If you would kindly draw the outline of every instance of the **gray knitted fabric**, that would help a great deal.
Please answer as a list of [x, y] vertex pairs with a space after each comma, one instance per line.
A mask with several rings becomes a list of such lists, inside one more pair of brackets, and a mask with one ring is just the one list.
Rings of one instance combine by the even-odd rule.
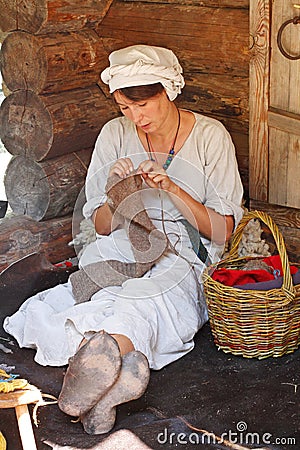
[[126, 279], [141, 277], [157, 262], [167, 248], [168, 244], [166, 236], [154, 226], [146, 211], [141, 198], [142, 180], [140, 175], [134, 173], [123, 179], [115, 175], [111, 176], [107, 181], [106, 190], [108, 198], [107, 202], [117, 221], [121, 215], [125, 220], [126, 231], [130, 241], [135, 260], [135, 263], [127, 263], [117, 260], [108, 260], [90, 264], [82, 268], [70, 275], [73, 295], [76, 303], [81, 303], [89, 300], [93, 294], [103, 288], [110, 286], [121, 285]]

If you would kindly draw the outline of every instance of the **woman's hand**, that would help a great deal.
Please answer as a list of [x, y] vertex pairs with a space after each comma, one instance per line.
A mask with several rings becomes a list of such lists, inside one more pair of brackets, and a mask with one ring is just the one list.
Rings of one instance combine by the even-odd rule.
[[154, 161], [149, 160], [145, 160], [138, 166], [137, 173], [141, 174], [146, 184], [151, 188], [156, 188], [164, 190], [170, 192], [175, 192], [176, 188], [175, 184], [168, 176], [165, 170]]
[[234, 220], [232, 215], [221, 215], [212, 209], [207, 207], [193, 197], [187, 192], [169, 178], [165, 170], [154, 161], [146, 160], [139, 165], [137, 172], [141, 174], [147, 185], [151, 188], [158, 188], [168, 192], [173, 203], [182, 214], [202, 235], [215, 242], [222, 245], [230, 238], [234, 227]]
[[109, 172], [109, 176], [116, 174], [121, 178], [124, 178], [130, 174], [134, 169], [133, 164], [130, 158], [120, 158], [112, 165]]

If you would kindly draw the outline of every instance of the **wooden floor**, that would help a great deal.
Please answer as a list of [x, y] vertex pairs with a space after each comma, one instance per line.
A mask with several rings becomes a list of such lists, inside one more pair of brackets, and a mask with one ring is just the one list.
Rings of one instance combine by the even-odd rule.
[[[118, 407], [116, 425], [109, 434], [92, 436], [85, 433], [81, 424], [72, 422], [71, 418], [60, 411], [56, 404], [40, 407], [38, 411], [39, 427], [34, 429], [38, 450], [57, 449], [74, 450], [89, 449], [93, 450], [152, 449], [243, 449], [255, 448], [296, 450], [300, 448], [300, 354], [299, 350], [277, 359], [271, 358], [263, 360], [247, 359], [220, 352], [214, 344], [208, 323], [197, 335], [195, 349], [183, 358], [159, 371], [152, 371], [149, 385], [143, 397]], [[4, 317], [13, 313], [26, 298], [36, 292], [65, 281], [69, 275], [69, 271], [54, 269], [38, 255], [32, 255], [0, 275], [1, 324]], [[58, 397], [65, 368], [43, 367], [33, 362], [34, 350], [19, 348], [12, 338], [8, 341], [1, 339], [2, 343], [14, 353], [5, 353], [0, 350], [0, 363], [15, 367], [14, 371], [46, 393]], [[9, 450], [22, 450], [14, 409], [1, 409], [0, 414], [0, 429], [7, 439]], [[1, 327], [0, 336], [9, 339]], [[221, 437], [226, 440], [222, 443], [217, 439]]]

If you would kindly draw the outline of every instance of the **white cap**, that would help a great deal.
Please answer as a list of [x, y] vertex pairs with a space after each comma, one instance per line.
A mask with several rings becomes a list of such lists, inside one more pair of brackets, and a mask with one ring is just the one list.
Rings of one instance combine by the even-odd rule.
[[111, 93], [119, 89], [129, 87], [152, 84], [160, 82], [163, 85], [170, 100], [173, 101], [181, 91], [185, 83], [182, 75], [183, 71], [174, 53], [170, 49], [140, 44], [128, 47], [112, 52], [109, 57], [110, 66], [101, 73], [101, 78], [104, 83], [109, 85]]

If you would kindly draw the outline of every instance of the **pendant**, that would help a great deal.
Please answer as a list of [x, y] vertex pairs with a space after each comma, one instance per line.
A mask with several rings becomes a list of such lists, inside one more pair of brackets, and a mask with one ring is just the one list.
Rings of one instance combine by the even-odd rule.
[[164, 170], [168, 169], [168, 168], [172, 161], [174, 157], [175, 152], [173, 148], [169, 151], [169, 152], [168, 156], [164, 164], [163, 163], [163, 168]]

